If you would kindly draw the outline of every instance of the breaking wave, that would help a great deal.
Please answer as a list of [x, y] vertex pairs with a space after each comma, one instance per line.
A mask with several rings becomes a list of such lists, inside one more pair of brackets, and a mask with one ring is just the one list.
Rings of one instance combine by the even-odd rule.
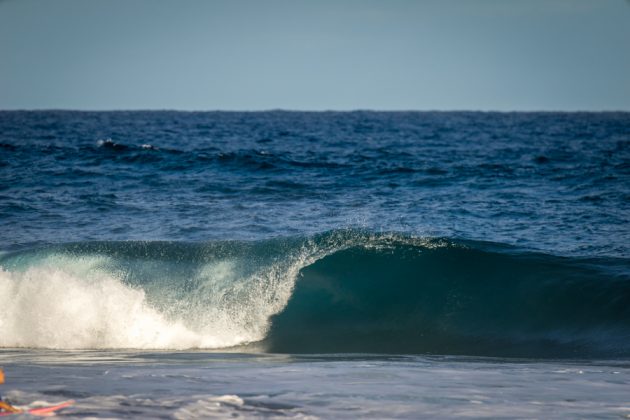
[[618, 357], [630, 355], [630, 262], [626, 259], [597, 259], [569, 258], [531, 252], [499, 244], [352, 231], [336, 231], [310, 237], [248, 242], [227, 241], [196, 244], [173, 242], [91, 242], [51, 246], [0, 255], [0, 296], [4, 297], [0, 320], [0, 347], [20, 347], [74, 349], [132, 348], [137, 349], [213, 349], [252, 345], [265, 351], [297, 353], [354, 352], [448, 354], [532, 357]]

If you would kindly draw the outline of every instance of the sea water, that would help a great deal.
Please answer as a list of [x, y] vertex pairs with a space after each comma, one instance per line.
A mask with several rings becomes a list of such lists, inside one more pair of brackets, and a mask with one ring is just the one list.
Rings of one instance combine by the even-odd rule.
[[548, 417], [620, 418], [630, 416], [630, 113], [304, 112], [40, 112], [0, 112], [0, 362], [8, 377], [1, 394], [17, 406], [74, 399], [77, 405], [61, 412], [74, 417], [287, 417], [291, 418]]

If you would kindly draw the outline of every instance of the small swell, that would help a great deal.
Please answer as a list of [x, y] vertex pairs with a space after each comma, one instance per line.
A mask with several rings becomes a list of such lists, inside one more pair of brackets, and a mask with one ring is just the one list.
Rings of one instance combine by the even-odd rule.
[[131, 147], [121, 143], [114, 142], [114, 141], [110, 139], [105, 139], [107, 140], [99, 140], [96, 145], [100, 148], [111, 150], [119, 150], [117, 151], [127, 150], [131, 149]]

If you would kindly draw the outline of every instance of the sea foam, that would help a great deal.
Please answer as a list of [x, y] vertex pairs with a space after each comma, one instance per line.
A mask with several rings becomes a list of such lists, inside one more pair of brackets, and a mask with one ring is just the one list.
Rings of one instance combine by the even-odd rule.
[[18, 257], [6, 268], [0, 268], [0, 296], [6, 297], [0, 317], [0, 347], [23, 347], [65, 349], [93, 349], [116, 348], [158, 349], [224, 348], [261, 340], [265, 337], [270, 317], [284, 308], [289, 298], [299, 270], [312, 259], [299, 255], [245, 272], [241, 268], [245, 261], [227, 258], [201, 264], [184, 279], [144, 267], [153, 265], [152, 261], [135, 262], [137, 271], [154, 278], [143, 278], [147, 283], [135, 284], [128, 280], [132, 277], [114, 258], [98, 255], [68, 255], [57, 253], [38, 256], [37, 253], [26, 258]]
[[22, 272], [0, 271], [0, 295], [5, 297], [0, 324], [0, 347], [25, 347], [71, 349], [110, 348], [187, 348], [201, 346], [204, 342], [204, 336], [188, 328], [180, 321], [169, 320], [149, 305], [144, 291], [127, 286], [113, 276], [99, 270], [86, 267], [97, 261], [87, 259], [78, 262], [79, 267], [64, 267], [47, 264], [29, 268]]

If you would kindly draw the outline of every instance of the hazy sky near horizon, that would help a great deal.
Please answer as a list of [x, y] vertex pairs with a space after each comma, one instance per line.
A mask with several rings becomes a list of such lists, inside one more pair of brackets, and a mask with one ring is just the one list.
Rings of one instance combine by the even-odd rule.
[[0, 0], [0, 109], [121, 109], [250, 110], [273, 109], [320, 110], [378, 109], [383, 110], [630, 110], [630, 2], [626, 0], [316, 0], [212, 0]]

